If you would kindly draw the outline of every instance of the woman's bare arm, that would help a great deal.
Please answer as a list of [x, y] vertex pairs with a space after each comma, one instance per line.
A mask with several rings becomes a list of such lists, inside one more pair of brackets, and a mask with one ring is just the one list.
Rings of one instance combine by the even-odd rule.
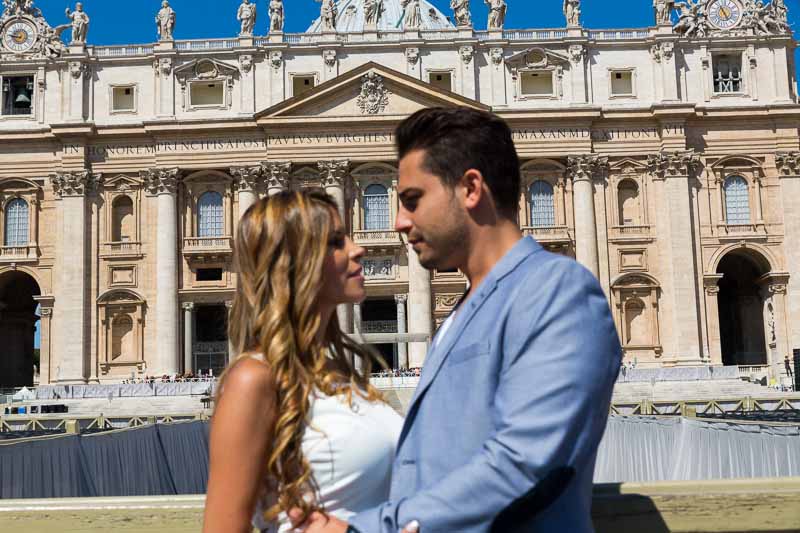
[[261, 362], [251, 359], [242, 359], [228, 373], [224, 382], [224, 390], [217, 405], [212, 421], [210, 440], [210, 470], [205, 512], [203, 533], [251, 533], [252, 528], [250, 524], [256, 501], [264, 482], [263, 474], [276, 417], [276, 400], [275, 389], [269, 369]]

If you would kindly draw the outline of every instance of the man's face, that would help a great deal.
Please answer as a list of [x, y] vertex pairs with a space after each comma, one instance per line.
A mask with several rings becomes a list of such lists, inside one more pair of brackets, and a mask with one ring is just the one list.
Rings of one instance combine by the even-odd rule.
[[466, 253], [467, 227], [468, 217], [467, 212], [461, 201], [461, 187], [457, 186], [453, 189], [448, 188], [439, 177], [429, 172], [424, 165], [425, 151], [415, 150], [406, 155], [399, 163], [399, 176], [398, 191], [400, 204], [395, 225], [395, 230], [407, 234], [409, 242], [417, 253], [421, 264], [428, 269], [448, 270], [462, 266]]

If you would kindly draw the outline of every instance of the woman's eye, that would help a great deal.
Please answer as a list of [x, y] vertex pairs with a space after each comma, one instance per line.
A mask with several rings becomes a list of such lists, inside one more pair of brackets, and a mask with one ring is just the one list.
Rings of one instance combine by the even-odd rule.
[[331, 246], [338, 249], [343, 248], [345, 244], [345, 238], [342, 236], [337, 236], [331, 238], [328, 243], [330, 247]]

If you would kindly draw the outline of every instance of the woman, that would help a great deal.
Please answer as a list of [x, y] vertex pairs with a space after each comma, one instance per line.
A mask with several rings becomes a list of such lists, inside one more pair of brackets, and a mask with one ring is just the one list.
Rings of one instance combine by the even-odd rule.
[[[347, 235], [333, 200], [322, 192], [284, 192], [253, 204], [239, 223], [235, 259], [240, 275], [230, 320], [230, 339], [239, 354], [222, 377], [211, 432], [210, 452], [211, 462], [203, 532], [250, 532], [252, 524], [263, 531], [291, 531], [286, 510], [302, 510], [302, 520], [317, 510], [342, 519], [382, 503], [388, 496], [392, 462], [402, 420], [368, 383], [370, 353], [350, 340], [339, 330], [336, 305], [360, 303], [366, 295], [360, 261], [364, 253]], [[354, 368], [353, 357], [364, 360], [364, 373]]]

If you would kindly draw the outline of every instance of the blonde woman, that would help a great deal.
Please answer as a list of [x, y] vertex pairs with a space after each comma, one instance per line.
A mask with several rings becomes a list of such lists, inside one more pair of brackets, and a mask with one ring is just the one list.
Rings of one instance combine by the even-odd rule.
[[239, 224], [235, 258], [240, 277], [230, 320], [230, 340], [239, 353], [221, 379], [210, 439], [210, 471], [204, 523], [204, 533], [250, 532], [253, 525], [262, 531], [291, 531], [287, 509], [301, 522], [318, 511], [345, 521], [354, 514], [378, 505], [388, 497], [392, 464], [402, 420], [368, 383], [369, 363], [362, 373], [353, 364], [354, 355], [368, 362], [371, 354], [341, 333], [335, 312], [337, 305], [359, 303], [366, 297], [360, 261], [365, 251], [349, 239], [333, 200], [322, 192], [284, 192], [258, 202], [247, 211]]

